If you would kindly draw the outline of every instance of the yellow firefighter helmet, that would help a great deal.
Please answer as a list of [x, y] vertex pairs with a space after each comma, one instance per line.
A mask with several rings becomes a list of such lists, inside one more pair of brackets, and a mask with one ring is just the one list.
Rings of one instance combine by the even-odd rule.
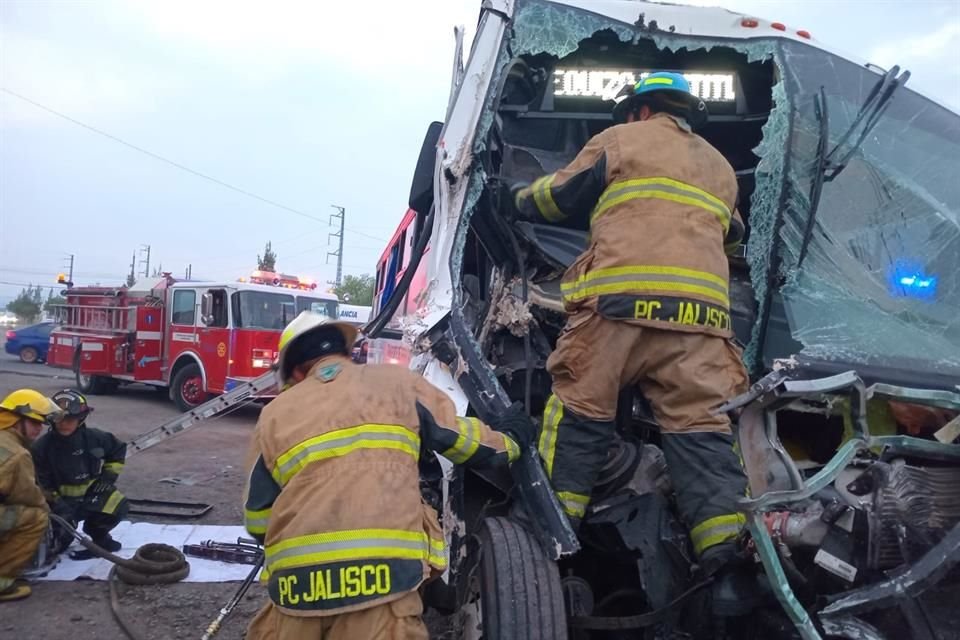
[[13, 391], [0, 402], [0, 409], [39, 422], [52, 422], [58, 420], [63, 414], [62, 410], [51, 400], [36, 390], [28, 389], [21, 389]]
[[304, 336], [323, 328], [333, 328], [340, 332], [345, 342], [347, 353], [351, 350], [357, 338], [358, 332], [356, 328], [347, 323], [335, 321], [322, 314], [309, 311], [303, 311], [292, 321], [286, 326], [281, 335], [278, 346], [279, 351], [276, 372], [278, 389], [283, 390], [287, 383], [291, 372], [290, 368], [286, 363], [287, 354], [289, 353], [291, 345]]

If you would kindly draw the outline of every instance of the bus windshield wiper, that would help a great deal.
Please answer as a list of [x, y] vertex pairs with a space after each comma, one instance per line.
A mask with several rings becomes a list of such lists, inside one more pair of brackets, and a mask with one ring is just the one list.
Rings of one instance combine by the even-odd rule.
[[[812, 181], [809, 196], [809, 213], [799, 254], [796, 269], [800, 268], [806, 255], [816, 222], [816, 217], [824, 183], [834, 180], [845, 168], [847, 164], [876, 125], [889, 105], [896, 90], [907, 82], [911, 72], [905, 71], [899, 75], [899, 66], [893, 66], [871, 90], [856, 117], [830, 152], [826, 149], [829, 143], [829, 115], [825, 90], [822, 86], [814, 101], [814, 109], [819, 125], [818, 142]], [[856, 140], [839, 160], [834, 159], [856, 130], [863, 123], [860, 133]]]
[[[895, 92], [906, 83], [910, 76], [910, 71], [904, 71], [901, 75], [899, 66], [894, 65], [871, 90], [857, 116], [835, 146], [826, 156], [826, 165], [824, 169], [826, 181], [831, 181], [839, 175], [876, 125], [889, 105]], [[863, 126], [856, 140], [839, 160], [835, 158], [862, 121]]]

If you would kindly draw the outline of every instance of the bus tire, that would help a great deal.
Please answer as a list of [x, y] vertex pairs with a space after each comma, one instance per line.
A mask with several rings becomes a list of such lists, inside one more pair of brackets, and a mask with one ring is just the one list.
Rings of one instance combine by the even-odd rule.
[[483, 640], [567, 640], [566, 612], [558, 567], [544, 552], [534, 537], [523, 526], [508, 519], [498, 517], [485, 519], [478, 536], [480, 547], [479, 585], [482, 615]]
[[210, 395], [204, 389], [204, 383], [201, 369], [198, 364], [192, 362], [180, 368], [174, 376], [170, 388], [170, 398], [181, 412], [188, 412], [209, 399]]

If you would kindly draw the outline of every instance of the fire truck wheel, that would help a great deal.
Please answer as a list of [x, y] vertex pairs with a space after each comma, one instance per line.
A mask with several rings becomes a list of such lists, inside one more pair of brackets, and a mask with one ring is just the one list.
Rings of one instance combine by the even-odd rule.
[[186, 412], [207, 401], [210, 396], [204, 389], [203, 377], [199, 365], [192, 363], [183, 367], [175, 374], [171, 387], [171, 398], [181, 412]]
[[23, 347], [19, 352], [19, 357], [21, 361], [28, 364], [32, 364], [38, 361], [39, 354], [35, 348], [31, 347]]
[[99, 376], [89, 375], [81, 373], [80, 368], [80, 355], [78, 351], [74, 359], [73, 368], [75, 375], [77, 389], [86, 394], [95, 395], [111, 393], [117, 389], [118, 383], [110, 379]]

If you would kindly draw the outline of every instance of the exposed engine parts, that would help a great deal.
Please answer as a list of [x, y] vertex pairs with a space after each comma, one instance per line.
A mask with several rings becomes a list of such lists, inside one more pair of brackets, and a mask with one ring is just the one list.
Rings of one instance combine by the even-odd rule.
[[912, 562], [944, 538], [951, 528], [960, 523], [960, 468], [913, 463], [898, 458], [889, 463], [877, 462], [870, 468], [882, 470], [871, 475], [874, 480], [868, 560], [868, 565], [874, 569], [889, 569], [906, 562]]

